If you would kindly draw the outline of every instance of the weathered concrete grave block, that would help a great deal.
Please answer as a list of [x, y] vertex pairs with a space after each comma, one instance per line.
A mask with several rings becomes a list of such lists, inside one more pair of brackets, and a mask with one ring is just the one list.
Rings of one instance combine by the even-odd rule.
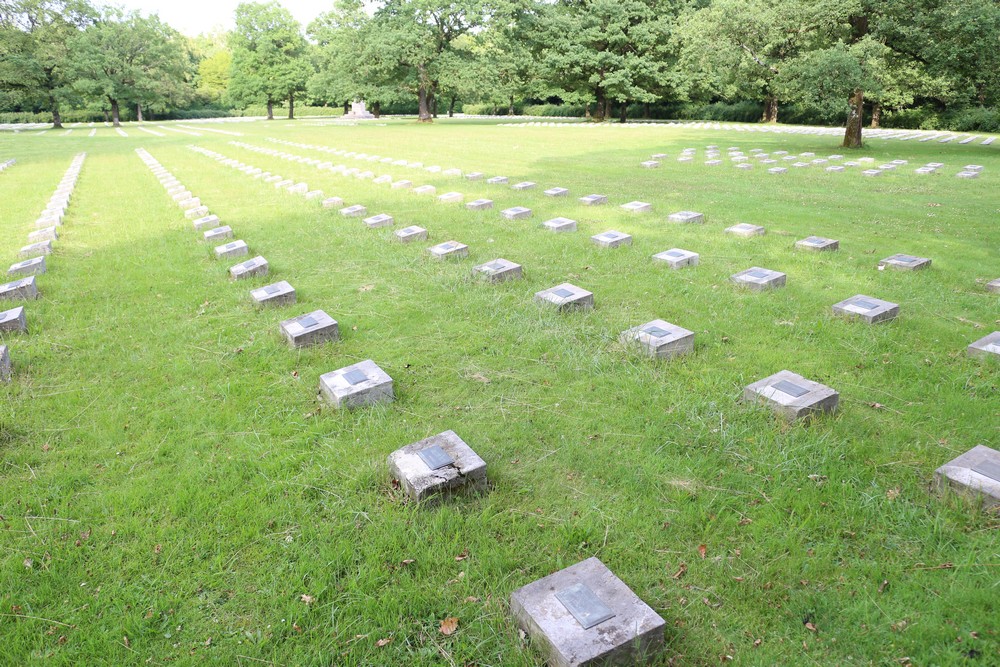
[[363, 217], [367, 214], [367, 210], [365, 206], [361, 205], [353, 205], [340, 209], [339, 213], [344, 217], [353, 217], [351, 218]]
[[622, 205], [619, 207], [623, 210], [630, 213], [648, 213], [652, 211], [652, 205], [649, 203], [637, 201], [633, 201]]
[[441, 203], [461, 203], [464, 199], [464, 194], [457, 192], [448, 192], [437, 196], [437, 201]]
[[829, 166], [825, 168], [825, 172], [836, 173], [845, 171], [845, 167], [841, 165], [832, 165], [834, 166]]
[[233, 229], [229, 226], [221, 226], [204, 232], [204, 240], [214, 242], [223, 239], [233, 237]]
[[380, 175], [373, 180], [373, 183], [378, 184], [390, 184], [394, 181], [390, 175]]
[[51, 254], [53, 250], [52, 242], [50, 240], [31, 244], [25, 246], [20, 249], [19, 254], [20, 257], [27, 258]]
[[448, 177], [462, 177], [462, 170], [455, 168], [450, 168], [446, 169], [441, 174]]
[[191, 209], [198, 208], [201, 204], [201, 199], [196, 197], [192, 197], [179, 202], [178, 201], [178, 205], [181, 209], [186, 211]]
[[199, 206], [185, 211], [185, 217], [188, 219], [197, 219], [208, 215], [210, 211], [207, 206]]
[[996, 331], [974, 342], [968, 346], [967, 350], [968, 356], [981, 357], [991, 357], [995, 359], [1000, 359], [1000, 331]]
[[245, 241], [237, 240], [214, 248], [216, 259], [228, 258], [240, 256], [244, 256], [249, 254], [249, 248]]
[[339, 330], [337, 321], [332, 318], [322, 310], [317, 310], [310, 313], [280, 322], [280, 330], [293, 348], [303, 348], [327, 342], [339, 341]]
[[839, 241], [822, 237], [814, 236], [810, 236], [795, 243], [795, 247], [802, 250], [821, 251], [834, 251], [839, 250]]
[[525, 207], [517, 206], [502, 210], [501, 213], [502, 217], [508, 220], [520, 220], [529, 218], [532, 214], [532, 210]]
[[229, 270], [231, 279], [236, 280], [247, 279], [256, 276], [266, 276], [269, 271], [269, 265], [266, 259], [260, 256], [254, 258], [233, 266]]
[[47, 271], [45, 256], [41, 256], [22, 261], [11, 265], [8, 271], [8, 275], [17, 275], [30, 276], [43, 274]]
[[305, 183], [297, 183], [293, 185], [288, 187], [287, 190], [289, 193], [293, 194], [306, 195], [309, 191], [308, 185]]
[[393, 182], [390, 187], [393, 189], [410, 189], [413, 185], [412, 181], [401, 179]]
[[723, 231], [726, 233], [746, 238], [765, 235], [766, 231], [763, 226], [746, 223], [741, 223], [728, 227]]
[[671, 214], [667, 217], [668, 222], [686, 224], [701, 224], [705, 222], [705, 218], [703, 214], [691, 211], [682, 211]]
[[313, 190], [305, 193], [304, 197], [308, 201], [310, 201], [323, 198], [324, 194], [322, 190]]
[[742, 170], [748, 170], [753, 169], [753, 165], [748, 163], [743, 163], [735, 165], [735, 168]]
[[536, 187], [536, 183], [527, 181], [523, 181], [513, 185], [512, 188], [513, 190], [522, 191], [532, 189]]
[[428, 251], [434, 259], [460, 259], [468, 256], [468, 246], [456, 241], [448, 241], [428, 248]]
[[294, 185], [294, 181], [291, 179], [283, 179], [278, 181], [273, 184], [276, 189], [284, 189], [290, 186]]
[[193, 197], [193, 193], [185, 189], [171, 195], [172, 200], [176, 202], [180, 202], [189, 199]]
[[651, 663], [663, 649], [665, 621], [640, 599], [595, 556], [583, 561], [538, 580], [513, 592], [510, 603], [511, 612], [519, 625], [539, 647], [550, 667], [595, 667], [607, 665], [639, 665]]
[[534, 296], [535, 302], [546, 303], [556, 306], [559, 311], [563, 311], [575, 309], [590, 309], [594, 307], [594, 298], [592, 293], [569, 283], [563, 283], [552, 288], [537, 292]]
[[682, 155], [678, 157], [676, 161], [682, 163], [686, 163], [693, 162], [693, 157], [690, 157], [692, 156], [686, 154], [682, 154]]
[[363, 180], [374, 179], [375, 175], [373, 171], [367, 170], [359, 171], [353, 174], [356, 179]]
[[786, 173], [788, 169], [781, 167], [774, 167], [767, 170], [768, 174], [778, 175]]
[[388, 403], [394, 401], [393, 380], [371, 360], [367, 360], [325, 374], [320, 377], [320, 392], [328, 402], [337, 408], [352, 409], [382, 403]]
[[638, 347], [641, 351], [650, 356], [664, 359], [693, 352], [694, 348], [694, 332], [661, 320], [657, 319], [640, 326], [629, 329], [620, 335], [621, 342], [626, 345]]
[[473, 181], [480, 180], [484, 178], [484, 174], [481, 172], [471, 172], [465, 174], [466, 180]]
[[640, 166], [647, 169], [655, 169], [660, 168], [662, 162], [655, 160], [648, 160], [640, 162]]
[[486, 180], [486, 183], [492, 185], [499, 185], [506, 184], [510, 181], [507, 177], [503, 176], [496, 176], [490, 178]]
[[390, 226], [394, 224], [394, 217], [384, 213], [365, 218], [363, 222], [368, 228], [372, 229]]
[[209, 215], [193, 220], [192, 224], [195, 231], [200, 231], [217, 227], [218, 227], [221, 219], [216, 215]]
[[783, 370], [748, 386], [744, 390], [743, 400], [747, 402], [765, 404], [777, 415], [789, 421], [807, 417], [815, 413], [836, 411], [839, 400], [839, 393], [831, 388], [803, 377], [788, 370]]
[[985, 287], [986, 291], [993, 293], [1000, 293], [1000, 277], [987, 283]]
[[668, 154], [664, 153], [656, 153], [651, 155], [651, 159], [654, 160], [660, 160], [664, 159], [668, 157]]
[[896, 254], [880, 261], [878, 265], [878, 270], [884, 270], [886, 267], [898, 270], [921, 270], [931, 266], [932, 260], [928, 258], [922, 258], [905, 254]]
[[862, 295], [856, 295], [832, 306], [833, 313], [838, 316], [846, 317], [852, 319], [859, 319], [869, 324], [892, 320], [898, 316], [900, 308], [898, 304]]
[[723, 160], [714, 159], [710, 159], [712, 160], [708, 160], [703, 164], [706, 166], [719, 166], [723, 164]]
[[591, 241], [596, 245], [603, 248], [615, 248], [624, 245], [632, 245], [632, 235], [612, 230], [592, 236]]
[[388, 456], [388, 465], [392, 477], [398, 481], [413, 501], [424, 501], [459, 491], [482, 492], [487, 490], [486, 462], [455, 433], [450, 430], [398, 449]]
[[279, 281], [279, 282], [260, 288], [254, 289], [249, 292], [256, 306], [273, 306], [291, 304], [296, 302], [296, 293], [294, 288], [286, 281]]
[[443, 170], [440, 166], [436, 165], [432, 165], [425, 168], [425, 172], [426, 171], [430, 173], [439, 173]]
[[896, 169], [897, 165], [896, 164], [888, 163], [889, 164], [884, 164], [879, 166], [878, 169], [882, 171], [891, 171]]
[[555, 233], [574, 232], [577, 230], [577, 221], [563, 217], [558, 217], [546, 221], [541, 225], [545, 228]]
[[962, 171], [956, 174], [956, 178], [969, 179], [974, 179], [979, 177], [979, 172], [969, 171]]
[[570, 191], [566, 188], [558, 187], [554, 187], [543, 191], [543, 195], [550, 197], [560, 197], [567, 196]]
[[466, 209], [471, 210], [487, 210], [493, 208], [493, 201], [488, 199], [477, 199], [473, 201], [466, 204]]
[[23, 305], [12, 309], [0, 312], [0, 331], [9, 332], [27, 332], [27, 325], [25, 311]]
[[753, 267], [744, 271], [738, 273], [731, 276], [731, 280], [738, 285], [754, 291], [763, 291], [777, 288], [784, 287], [786, 282], [786, 274], [780, 272], [758, 267]]
[[1000, 506], [1000, 452], [984, 445], [978, 445], [940, 467], [934, 473], [935, 483], [940, 493], [949, 488], [979, 501], [985, 510]]
[[405, 228], [395, 231], [394, 235], [397, 240], [403, 243], [407, 243], [420, 240], [426, 240], [428, 237], [428, 233], [426, 229], [418, 226], [409, 226]]
[[414, 194], [427, 196], [431, 196], [435, 195], [436, 191], [436, 187], [431, 185], [424, 185], [415, 188], [412, 190]]
[[323, 208], [327, 209], [332, 208], [339, 208], [343, 206], [343, 199], [339, 197], [330, 197], [323, 199], [322, 204]]
[[12, 368], [11, 361], [7, 345], [0, 345], [0, 382], [10, 382], [12, 374]]
[[981, 165], [967, 165], [963, 167], [963, 171], [972, 172], [980, 172], [985, 168]]
[[930, 175], [936, 173], [936, 168], [928, 167], [920, 167], [915, 169], [915, 173], [919, 175]]
[[498, 283], [521, 278], [523, 274], [521, 265], [502, 258], [498, 258], [490, 262], [473, 267], [474, 274], [487, 281], [493, 283]]
[[598, 194], [591, 194], [586, 196], [579, 198], [579, 202], [586, 206], [594, 206], [607, 204], [608, 200], [607, 196]]
[[870, 177], [876, 177], [881, 176], [883, 172], [878, 169], [869, 169], [861, 172], [863, 176]]
[[0, 285], [0, 300], [31, 300], [39, 298], [40, 294], [37, 288], [36, 280], [34, 276], [29, 277]]
[[653, 255], [654, 261], [666, 263], [672, 269], [679, 269], [688, 266], [696, 266], [699, 262], [699, 254], [689, 251], [677, 248], [673, 248]]

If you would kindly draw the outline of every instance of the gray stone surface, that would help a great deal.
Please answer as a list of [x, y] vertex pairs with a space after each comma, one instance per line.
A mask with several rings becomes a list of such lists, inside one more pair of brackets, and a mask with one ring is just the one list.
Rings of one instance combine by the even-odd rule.
[[574, 220], [562, 217], [558, 217], [545, 221], [542, 226], [555, 233], [572, 232], [577, 231], [577, 222]]
[[934, 474], [934, 480], [939, 491], [951, 489], [975, 499], [981, 503], [984, 510], [1000, 506], [1000, 452], [984, 445], [978, 445], [938, 468]]
[[30, 300], [37, 299], [40, 294], [37, 288], [35, 276], [32, 276], [0, 285], [0, 300]]
[[1000, 278], [991, 281], [987, 283], [985, 287], [986, 291], [993, 293], [1000, 293]]
[[256, 306], [276, 306], [292, 304], [296, 302], [296, 293], [294, 288], [286, 281], [280, 281], [267, 286], [251, 290], [250, 295]]
[[368, 228], [372, 229], [391, 226], [394, 224], [394, 218], [387, 214], [382, 213], [364, 219], [363, 222]]
[[589, 206], [604, 205], [608, 203], [608, 199], [607, 196], [599, 194], [591, 194], [580, 198], [578, 201], [584, 205]]
[[560, 197], [567, 196], [570, 190], [560, 187], [554, 187], [548, 189], [543, 192], [544, 195], [551, 197]]
[[788, 370], [783, 370], [748, 386], [744, 390], [743, 399], [747, 402], [765, 404], [777, 415], [789, 421], [807, 417], [815, 413], [836, 411], [839, 400], [839, 393], [831, 388], [805, 378]]
[[700, 255], [690, 251], [677, 248], [673, 248], [653, 255], [654, 261], [666, 263], [672, 269], [679, 269], [688, 266], [698, 266]]
[[9, 332], [27, 332], [27, 326], [25, 310], [23, 305], [12, 309], [0, 312], [0, 331]]
[[932, 259], [918, 257], [904, 254], [895, 254], [878, 262], [878, 269], [890, 268], [898, 270], [919, 270], [927, 268], [931, 265]]
[[328, 197], [323, 200], [322, 203], [323, 208], [339, 208], [343, 206], [343, 199], [339, 197]]
[[431, 185], [423, 185], [418, 187], [417, 187], [412, 190], [413, 193], [419, 195], [431, 196], [436, 194], [436, 187]]
[[460, 259], [468, 256], [468, 246], [453, 240], [451, 240], [428, 248], [428, 251], [434, 259]]
[[257, 276], [267, 276], [269, 269], [268, 261], [260, 255], [254, 258], [233, 266], [229, 270], [231, 279], [236, 280], [245, 279]]
[[471, 210], [485, 210], [492, 209], [494, 204], [492, 200], [486, 199], [477, 199], [466, 204], [466, 209]]
[[16, 275], [27, 276], [40, 275], [46, 273], [47, 269], [45, 256], [39, 256], [16, 263], [10, 266], [7, 273], [12, 276], [18, 276]]
[[209, 214], [209, 209], [205, 206], [199, 206], [185, 211], [185, 217], [188, 219], [195, 219], [200, 218]]
[[815, 236], [811, 236], [795, 242], [795, 247], [802, 250], [819, 251], [834, 251], [839, 250], [839, 241], [822, 237]]
[[724, 232], [730, 234], [746, 238], [757, 236], [762, 236], [767, 232], [763, 226], [746, 223], [740, 223], [729, 227], [724, 230]]
[[758, 267], [751, 267], [751, 268], [738, 273], [731, 276], [731, 280], [737, 284], [753, 291], [761, 291], [783, 287], [786, 285], [786, 274], [780, 272]]
[[852, 319], [858, 319], [870, 324], [891, 320], [898, 316], [900, 308], [898, 304], [859, 294], [833, 305], [832, 310], [835, 315]]
[[0, 382], [10, 382], [12, 375], [12, 368], [11, 361], [7, 345], [0, 345]]
[[209, 215], [194, 220], [192, 223], [193, 227], [196, 231], [200, 231], [214, 228], [219, 226], [220, 220], [217, 215]]
[[517, 206], [505, 209], [501, 213], [502, 217], [508, 220], [520, 220], [529, 218], [532, 214], [532, 210], [525, 207]]
[[518, 279], [522, 277], [522, 266], [518, 264], [502, 258], [498, 258], [489, 262], [473, 267], [474, 274], [489, 282], [494, 283], [504, 282], [510, 280]]
[[641, 351], [650, 356], [664, 359], [693, 352], [694, 348], [694, 332], [659, 319], [657, 319], [627, 330], [620, 335], [620, 339], [623, 344], [638, 347]]
[[549, 289], [537, 292], [533, 297], [536, 302], [551, 304], [557, 307], [561, 311], [576, 309], [591, 309], [594, 305], [594, 298], [592, 293], [569, 283], [563, 283]]
[[339, 213], [345, 217], [364, 217], [367, 213], [367, 208], [359, 204], [346, 207], [340, 209]]
[[388, 456], [388, 464], [391, 476], [400, 482], [402, 487], [413, 501], [436, 500], [456, 492], [483, 492], [487, 490], [487, 467], [485, 461], [455, 433], [450, 430], [400, 448]]
[[484, 175], [482, 172], [470, 172], [465, 174], [466, 180], [473, 181], [479, 180], [483, 179]]
[[395, 231], [394, 235], [397, 240], [403, 243], [407, 243], [420, 240], [426, 240], [428, 237], [427, 229], [414, 225]]
[[669, 222], [686, 224], [691, 223], [696, 223], [700, 224], [705, 222], [705, 218], [703, 214], [691, 211], [682, 211], [671, 214], [667, 218]]
[[536, 183], [527, 181], [523, 181], [513, 185], [512, 189], [519, 191], [522, 191], [532, 189], [536, 187]]
[[303, 348], [327, 342], [339, 341], [339, 323], [322, 310], [317, 310], [309, 313], [280, 322], [280, 330], [293, 348]]
[[506, 184], [510, 181], [507, 177], [503, 176], [496, 176], [490, 178], [486, 180], [486, 183], [492, 185], [499, 185]]
[[21, 248], [19, 252], [19, 257], [28, 258], [51, 254], [53, 250], [52, 242], [50, 240], [27, 245]]
[[774, 175], [778, 175], [786, 173], [787, 169], [783, 167], [772, 167], [767, 170], [767, 173]]
[[221, 226], [204, 232], [204, 240], [208, 242], [217, 242], [223, 239], [232, 238], [233, 236], [233, 229], [229, 226]]
[[638, 201], [633, 201], [622, 205], [619, 207], [623, 210], [630, 213], [646, 213], [651, 212], [653, 206], [649, 203]]
[[661, 165], [660, 161], [654, 160], [647, 160], [649, 161], [644, 161], [639, 164], [644, 168], [651, 169], [655, 169], [660, 167]]
[[390, 187], [393, 189], [409, 189], [413, 187], [412, 181], [404, 179], [393, 181]]
[[968, 346], [967, 351], [969, 356], [1000, 359], [1000, 331], [995, 331], [990, 334], [974, 342]]
[[[616, 665], [634, 666], [652, 663], [663, 649], [665, 621], [637, 596], [596, 557], [592, 557], [542, 578], [514, 591], [511, 596], [510, 609], [515, 621], [540, 649], [549, 667], [592, 667]], [[571, 612], [565, 602], [593, 599], [595, 604], [589, 608], [590, 615], [581, 614], [584, 624]]]
[[464, 200], [464, 196], [461, 192], [448, 192], [437, 196], [437, 201], [441, 203], [460, 203]]
[[320, 392], [333, 407], [350, 409], [394, 401], [393, 380], [371, 360], [366, 360], [328, 373], [320, 376]]
[[214, 251], [216, 259], [228, 258], [249, 255], [249, 250], [248, 245], [243, 240], [237, 240], [215, 247]]
[[603, 248], [616, 248], [623, 245], [632, 245], [632, 236], [618, 231], [610, 230], [591, 237], [591, 241], [596, 245]]

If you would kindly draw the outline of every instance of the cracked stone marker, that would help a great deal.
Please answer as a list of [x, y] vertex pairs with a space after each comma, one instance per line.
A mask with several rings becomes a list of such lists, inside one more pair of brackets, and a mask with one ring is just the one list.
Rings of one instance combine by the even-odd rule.
[[393, 380], [371, 360], [366, 360], [325, 374], [320, 377], [320, 392], [333, 407], [350, 409], [394, 401]]
[[388, 464], [391, 475], [398, 480], [413, 501], [426, 501], [459, 492], [485, 492], [488, 484], [486, 462], [453, 431], [449, 430], [403, 447], [389, 455]]

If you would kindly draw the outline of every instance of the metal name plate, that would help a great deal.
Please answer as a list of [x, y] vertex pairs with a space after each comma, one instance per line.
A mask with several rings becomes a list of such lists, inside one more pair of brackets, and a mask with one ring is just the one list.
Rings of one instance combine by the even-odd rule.
[[453, 249], [457, 247], [457, 244], [450, 242], [442, 244], [438, 246], [440, 250], [449, 250]]
[[795, 398], [797, 398], [809, 393], [809, 390], [786, 380], [783, 380], [771, 386], [772, 388]]
[[353, 369], [342, 376], [349, 384], [353, 386], [369, 380], [368, 376], [362, 371], [357, 369]]
[[859, 299], [852, 302], [851, 305], [857, 306], [866, 310], [873, 310], [879, 308], [880, 304], [867, 300]]
[[272, 295], [282, 291], [283, 288], [277, 285], [269, 285], [264, 288], [264, 292], [269, 295]]
[[918, 261], [917, 257], [906, 255], [900, 255], [896, 257], [897, 261], [904, 263], [914, 263]]
[[597, 596], [589, 587], [582, 583], [578, 583], [556, 593], [555, 596], [584, 629], [589, 629], [614, 617], [615, 613], [597, 597]]
[[987, 477], [995, 481], [1000, 482], [1000, 462], [987, 460], [972, 466], [971, 470]]
[[233, 243], [226, 244], [225, 248], [228, 250], [237, 247], [238, 244], [235, 242], [231, 242]]
[[601, 235], [604, 239], [610, 240], [614, 240], [620, 238], [620, 234], [616, 232], [606, 232]]
[[672, 257], [682, 257], [686, 254], [685, 253], [680, 251], [675, 250], [671, 250], [666, 253], [667, 256]]
[[307, 314], [307, 316], [297, 321], [301, 327], [306, 328], [310, 328], [316, 326], [319, 322], [312, 316]]
[[574, 296], [573, 292], [564, 288], [560, 288], [552, 291], [553, 294], [561, 298], [568, 298]]
[[505, 265], [499, 262], [494, 262], [487, 264], [483, 267], [492, 272], [497, 272], [502, 270], [506, 268]]
[[417, 232], [417, 228], [412, 226], [406, 228], [402, 230], [402, 233], [409, 234]]
[[437, 470], [454, 463], [454, 459], [442, 448], [438, 445], [433, 445], [417, 452], [418, 456], [430, 470]]
[[821, 245], [826, 242], [824, 238], [812, 236], [805, 239], [804, 242], [811, 245]]
[[250, 260], [245, 262], [241, 265], [246, 269], [250, 269], [254, 268], [257, 264], [256, 260]]
[[763, 270], [751, 270], [743, 275], [756, 279], [763, 279], [769, 277], [770, 272]]
[[670, 332], [663, 329], [655, 325], [651, 325], [642, 329], [643, 332], [646, 333], [655, 338], [662, 338], [670, 335]]

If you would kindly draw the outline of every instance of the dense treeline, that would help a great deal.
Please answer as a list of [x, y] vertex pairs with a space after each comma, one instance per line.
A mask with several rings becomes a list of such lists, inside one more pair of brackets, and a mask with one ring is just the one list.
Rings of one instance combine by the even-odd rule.
[[373, 112], [414, 111], [423, 122], [458, 109], [510, 114], [540, 106], [553, 113], [576, 113], [597, 120], [635, 116], [681, 117], [701, 109], [730, 120], [745, 120], [749, 109], [760, 121], [815, 120], [846, 123], [845, 145], [859, 145], [862, 124], [922, 125], [955, 122], [972, 129], [1000, 131], [1000, 5], [994, 0], [383, 0], [374, 5], [358, 0], [338, 0], [304, 30], [278, 2], [240, 4], [232, 33], [187, 39], [154, 17], [93, 6], [85, 0], [0, 0], [0, 109], [48, 113], [56, 127], [67, 110], [101, 113], [117, 124], [123, 112], [137, 119], [149, 114], [196, 115], [201, 107], [212, 113], [262, 106], [270, 118], [279, 104], [294, 116], [296, 100], [336, 108], [363, 97]]

